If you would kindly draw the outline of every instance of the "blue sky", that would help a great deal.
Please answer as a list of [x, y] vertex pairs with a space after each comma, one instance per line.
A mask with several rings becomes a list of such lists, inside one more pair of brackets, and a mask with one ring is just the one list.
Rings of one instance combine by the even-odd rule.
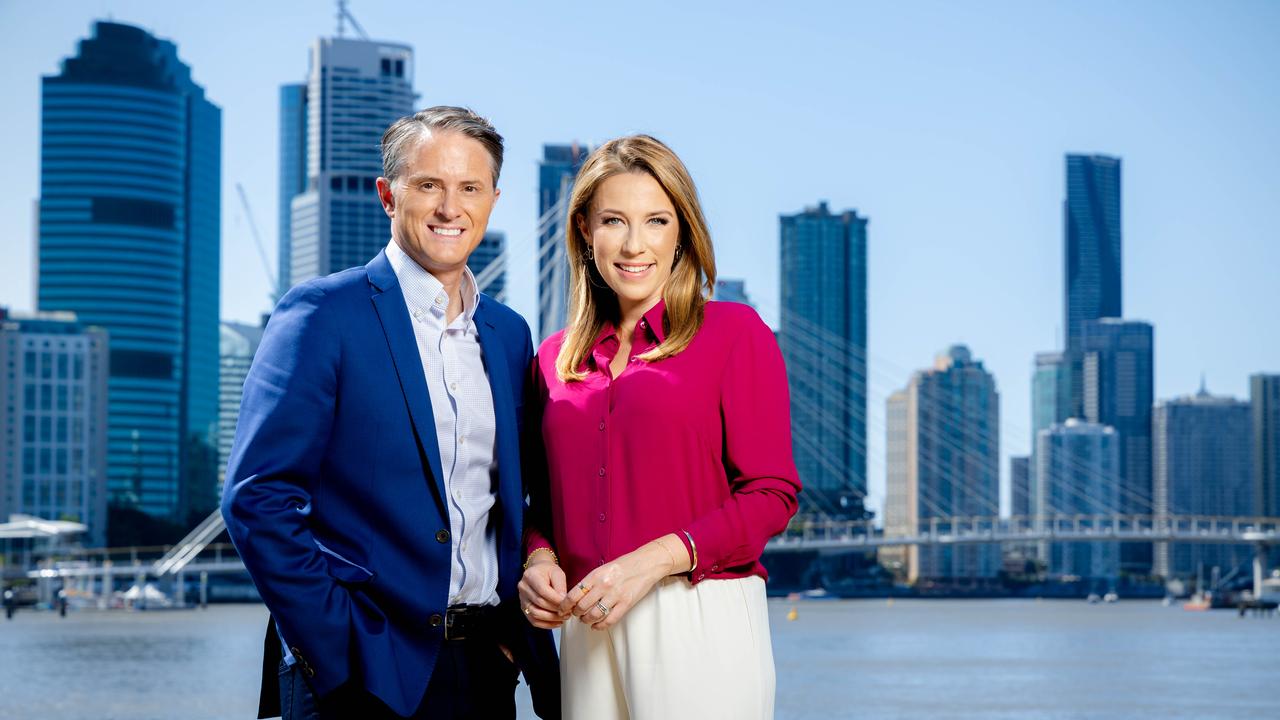
[[[1063, 154], [1103, 152], [1123, 157], [1125, 315], [1156, 324], [1156, 396], [1166, 398], [1195, 391], [1204, 372], [1211, 391], [1245, 397], [1249, 373], [1280, 369], [1280, 2], [776, 3], [758, 10], [743, 2], [617, 4], [552, 2], [522, 3], [413, 3], [352, 0], [351, 9], [372, 37], [414, 44], [419, 105], [466, 104], [491, 117], [508, 140], [503, 192], [490, 227], [506, 231], [515, 249], [509, 282], [512, 304], [531, 318], [536, 306], [531, 242], [536, 216], [536, 164], [543, 142], [598, 141], [637, 130], [656, 134], [680, 152], [697, 180], [714, 234], [721, 275], [742, 277], [766, 321], [777, 323], [777, 216], [822, 201], [869, 216], [870, 471], [873, 500], [883, 497], [883, 399], [949, 344], [964, 341], [995, 375], [1002, 397], [1002, 451], [1020, 453], [1029, 449], [1029, 380], [1033, 353], [1057, 348], [1061, 325]], [[0, 1], [0, 128], [0, 305], [32, 309], [33, 204], [38, 194], [40, 75], [53, 73], [99, 17], [134, 23], [173, 41], [210, 97], [223, 108], [223, 317], [248, 321], [267, 308], [265, 280], [234, 187], [243, 182], [273, 260], [275, 245], [278, 86], [305, 78], [309, 43], [335, 30], [334, 3], [326, 1], [182, 3], [112, 0], [28, 2]]]

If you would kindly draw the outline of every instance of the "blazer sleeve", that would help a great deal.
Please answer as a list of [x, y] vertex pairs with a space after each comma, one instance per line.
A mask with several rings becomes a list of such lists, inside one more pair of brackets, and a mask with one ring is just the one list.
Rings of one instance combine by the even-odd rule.
[[231, 538], [288, 645], [320, 696], [345, 683], [348, 678], [352, 603], [349, 592], [330, 577], [308, 522], [336, 409], [337, 381], [341, 357], [338, 331], [322, 289], [305, 284], [289, 292], [272, 315], [245, 382], [238, 425], [226, 477], [222, 511]]

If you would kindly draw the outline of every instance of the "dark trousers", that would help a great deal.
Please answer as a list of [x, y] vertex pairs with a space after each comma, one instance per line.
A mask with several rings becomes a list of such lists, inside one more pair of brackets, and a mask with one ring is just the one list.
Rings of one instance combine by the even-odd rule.
[[[487, 637], [474, 637], [463, 640], [444, 640], [422, 703], [411, 717], [423, 720], [514, 720], [516, 716], [514, 692], [518, 681], [518, 668], [504, 654], [496, 641]], [[298, 665], [290, 667], [281, 662], [279, 676], [282, 720], [343, 720], [349, 718], [361, 720], [390, 720], [400, 718], [376, 698], [366, 692], [363, 687], [348, 683], [321, 700], [316, 698]]]

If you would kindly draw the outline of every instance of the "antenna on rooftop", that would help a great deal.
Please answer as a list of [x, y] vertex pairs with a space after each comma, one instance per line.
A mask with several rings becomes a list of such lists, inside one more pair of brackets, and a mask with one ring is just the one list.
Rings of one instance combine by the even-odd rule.
[[337, 0], [338, 9], [336, 16], [338, 22], [337, 31], [337, 37], [341, 38], [345, 36], [346, 23], [349, 21], [362, 40], [369, 40], [369, 37], [357, 20], [347, 7], [347, 0]]

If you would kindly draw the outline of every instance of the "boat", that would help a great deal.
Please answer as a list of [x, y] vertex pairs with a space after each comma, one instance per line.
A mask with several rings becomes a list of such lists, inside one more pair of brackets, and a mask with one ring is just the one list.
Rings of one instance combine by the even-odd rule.
[[1212, 608], [1213, 604], [1213, 594], [1210, 592], [1197, 592], [1186, 602], [1182, 606], [1184, 610], [1191, 611], [1206, 611]]

